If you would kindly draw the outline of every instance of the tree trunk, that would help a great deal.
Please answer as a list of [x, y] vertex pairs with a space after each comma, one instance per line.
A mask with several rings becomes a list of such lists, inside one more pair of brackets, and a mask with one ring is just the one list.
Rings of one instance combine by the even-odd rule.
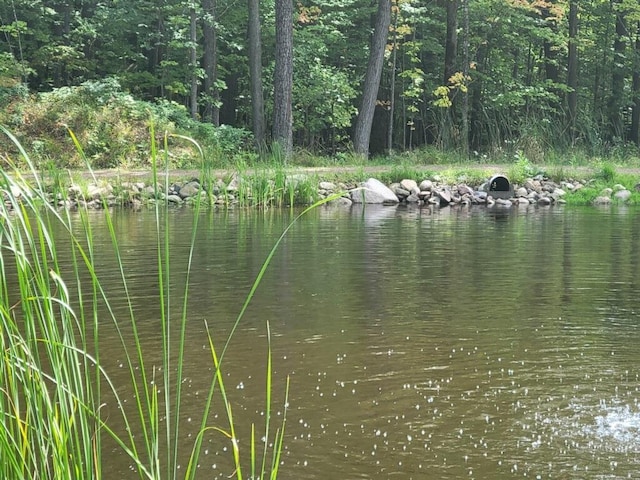
[[622, 105], [625, 76], [624, 66], [626, 58], [626, 39], [627, 34], [626, 21], [624, 12], [620, 10], [616, 10], [615, 31], [613, 50], [614, 57], [613, 61], [611, 81], [611, 89], [608, 108], [611, 139], [624, 140], [624, 131], [622, 117]]
[[571, 145], [574, 145], [576, 140], [577, 99], [578, 77], [578, 56], [577, 52], [578, 16], [578, 0], [571, 0], [569, 7], [569, 20], [568, 66], [567, 85], [569, 89], [567, 96], [568, 118], [569, 133]]
[[293, 123], [292, 112], [293, 61], [293, 0], [275, 0], [276, 38], [274, 84], [274, 106], [273, 141], [281, 148], [285, 161], [291, 157], [293, 149], [293, 136], [292, 127]]
[[[462, 0], [463, 20], [463, 67], [462, 71], [465, 84], [468, 84], [470, 62], [469, 51], [469, 38], [470, 32], [469, 9], [469, 0]], [[462, 93], [461, 118], [461, 143], [464, 156], [469, 157], [469, 93], [467, 87]]]
[[634, 44], [634, 64], [632, 78], [632, 94], [633, 98], [632, 117], [631, 132], [630, 139], [635, 145], [640, 146], [640, 22], [638, 22], [636, 26], [636, 36]]
[[204, 105], [203, 120], [211, 123], [215, 125], [219, 125], [220, 100], [220, 94], [217, 84], [218, 79], [217, 62], [217, 35], [215, 23], [216, 19], [216, 0], [203, 0], [202, 4], [204, 17], [203, 26], [203, 59], [204, 79], [203, 83]]
[[492, 47], [493, 40], [489, 32], [485, 33], [486, 41], [480, 43], [476, 49], [474, 79], [470, 86], [470, 125], [469, 129], [470, 137], [470, 145], [472, 149], [479, 150], [488, 143], [491, 148], [495, 146], [496, 139], [492, 137], [488, 129], [490, 122], [487, 122], [487, 118], [484, 109], [485, 104], [484, 99], [484, 78], [488, 69]]
[[190, 55], [191, 82], [190, 89], [190, 110], [191, 118], [195, 120], [198, 116], [198, 93], [197, 56], [197, 29], [195, 4], [191, 1], [190, 8], [190, 43], [189, 47]]
[[354, 131], [354, 149], [357, 154], [368, 156], [371, 131], [382, 70], [385, 50], [391, 18], [391, 0], [378, 0], [378, 6], [373, 36], [369, 54], [368, 64], [363, 87], [362, 103], [358, 115]]
[[264, 112], [264, 102], [262, 78], [262, 59], [261, 42], [260, 19], [260, 0], [248, 0], [248, 40], [249, 62], [250, 89], [252, 109], [252, 122], [254, 138], [258, 151], [263, 151], [266, 144], [265, 134], [266, 130]]
[[446, 32], [445, 49], [444, 68], [443, 85], [448, 85], [451, 77], [456, 72], [457, 46], [457, 36], [458, 23], [457, 18], [458, 0], [445, 0], [446, 4]]
[[392, 56], [390, 80], [389, 117], [387, 135], [387, 148], [389, 156], [393, 153], [394, 116], [395, 110], [395, 90], [396, 78], [397, 56], [398, 45], [397, 38], [397, 22], [398, 14], [394, 12], [393, 21]]

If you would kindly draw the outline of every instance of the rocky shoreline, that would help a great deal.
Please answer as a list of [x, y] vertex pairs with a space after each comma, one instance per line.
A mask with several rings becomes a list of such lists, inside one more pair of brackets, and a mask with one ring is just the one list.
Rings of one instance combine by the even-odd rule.
[[[347, 206], [354, 204], [401, 204], [469, 207], [473, 205], [508, 208], [515, 206], [548, 206], [565, 204], [565, 195], [585, 187], [587, 183], [574, 180], [553, 181], [541, 175], [526, 179], [522, 184], [511, 184], [505, 176], [495, 175], [478, 185], [464, 183], [448, 184], [436, 178], [416, 180], [407, 179], [387, 185], [373, 177], [360, 184], [323, 181], [301, 174], [292, 174], [285, 179], [291, 190], [290, 200], [297, 196], [297, 192], [306, 181], [306, 189], [315, 189], [306, 201], [293, 203], [308, 204], [320, 199], [328, 199], [327, 204]], [[255, 197], [250, 178], [235, 174], [226, 182], [219, 178], [207, 185], [195, 177], [185, 181], [172, 181], [165, 184], [141, 181], [122, 181], [103, 178], [83, 184], [73, 183], [65, 190], [51, 191], [46, 195], [49, 202], [63, 208], [73, 208], [84, 207], [94, 209], [116, 206], [123, 206], [137, 209], [163, 200], [175, 207], [193, 204], [199, 199], [203, 203], [220, 207], [268, 205], [268, 200], [258, 201]], [[627, 202], [633, 193], [619, 184], [603, 190], [592, 203], [602, 205]], [[19, 188], [12, 186], [12, 193], [20, 194]], [[635, 189], [640, 190], [640, 184]]]

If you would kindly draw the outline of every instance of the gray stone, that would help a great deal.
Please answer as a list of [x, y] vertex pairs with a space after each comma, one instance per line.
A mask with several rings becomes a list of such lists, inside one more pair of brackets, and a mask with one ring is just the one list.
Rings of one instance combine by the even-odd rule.
[[529, 192], [528, 191], [525, 187], [520, 187], [516, 190], [515, 195], [515, 197], [525, 197], [527, 196]]
[[325, 181], [321, 181], [319, 184], [319, 188], [323, 190], [330, 191], [335, 191], [337, 187], [336, 186], [334, 183]]
[[467, 195], [473, 195], [473, 189], [468, 186], [469, 185], [464, 184], [460, 184], [457, 186], [457, 190], [459, 194], [460, 195], [462, 196]]
[[547, 196], [540, 196], [537, 200], [537, 204], [540, 206], [547, 206], [551, 205], [551, 198]]
[[483, 202], [487, 200], [487, 197], [488, 195], [486, 191], [475, 191], [473, 194], [476, 199], [481, 202]]
[[344, 197], [340, 197], [335, 199], [328, 202], [328, 205], [339, 207], [348, 207], [352, 206], [353, 203], [351, 199]]
[[180, 204], [183, 202], [183, 201], [180, 196], [175, 194], [171, 194], [166, 197], [166, 199], [169, 203]]
[[201, 189], [200, 184], [196, 181], [191, 181], [182, 186], [177, 194], [183, 199], [195, 196], [199, 193]]
[[616, 200], [624, 201], [624, 202], [628, 201], [631, 196], [632, 195], [630, 191], [626, 189], [625, 189], [617, 191], [614, 195], [614, 198], [618, 199]]
[[355, 203], [388, 204], [395, 204], [399, 202], [398, 198], [391, 189], [378, 180], [373, 178], [371, 178], [362, 184], [362, 188], [350, 191], [351, 200]]
[[407, 179], [403, 179], [400, 183], [400, 185], [403, 189], [408, 191], [411, 193], [417, 193], [421, 190], [418, 186], [417, 182], [415, 180]]
[[441, 206], [442, 205], [448, 205], [452, 200], [451, 193], [448, 188], [439, 188], [436, 192], [438, 198], [439, 198]]
[[239, 176], [236, 174], [234, 174], [230, 181], [227, 185], [226, 187], [226, 191], [230, 193], [234, 193], [238, 191], [239, 187], [241, 181]]
[[107, 196], [113, 191], [113, 187], [109, 184], [101, 185], [97, 185], [92, 183], [88, 185], [87, 190], [87, 198], [90, 199], [97, 200]]
[[410, 191], [403, 188], [398, 184], [392, 188], [392, 191], [399, 197], [404, 198], [408, 197], [411, 193]]
[[602, 196], [602, 195], [595, 198], [592, 203], [595, 205], [606, 205], [611, 204], [611, 198], [608, 196]]
[[424, 180], [420, 183], [419, 187], [420, 191], [431, 191], [433, 188], [433, 182], [430, 180]]

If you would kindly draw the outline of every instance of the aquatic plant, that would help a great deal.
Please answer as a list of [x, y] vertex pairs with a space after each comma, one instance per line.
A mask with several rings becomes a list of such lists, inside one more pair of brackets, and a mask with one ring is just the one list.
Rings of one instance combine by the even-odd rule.
[[[155, 365], [142, 347], [130, 288], [110, 209], [103, 209], [117, 263], [124, 296], [112, 297], [102, 284], [100, 271], [96, 268], [94, 236], [87, 210], [81, 207], [76, 215], [51, 205], [37, 171], [23, 147], [9, 131], [0, 127], [16, 146], [31, 172], [28, 180], [17, 171], [0, 171], [0, 302], [0, 416], [0, 478], [103, 478], [105, 445], [115, 443], [131, 460], [131, 468], [139, 478], [156, 479], [195, 478], [205, 434], [218, 433], [229, 446], [236, 478], [277, 478], [281, 462], [289, 385], [274, 386], [271, 358], [271, 334], [267, 323], [264, 426], [252, 425], [250, 437], [241, 450], [231, 401], [225, 387], [224, 360], [229, 344], [279, 245], [293, 224], [309, 211], [337, 196], [329, 197], [308, 207], [285, 229], [264, 262], [221, 349], [217, 350], [214, 331], [205, 324], [211, 360], [210, 388], [202, 400], [202, 413], [193, 445], [185, 446], [179, 439], [185, 422], [180, 413], [185, 397], [182, 386], [188, 312], [189, 284], [200, 205], [198, 200], [193, 211], [193, 226], [183, 291], [178, 294], [169, 289], [168, 280], [173, 267], [165, 202], [156, 202], [156, 253], [162, 348], [160, 363]], [[126, 405], [102, 360], [99, 334], [107, 325], [116, 331], [125, 354], [123, 364], [133, 393], [134, 403]], [[284, 392], [284, 410], [277, 426], [272, 425], [273, 391]], [[150, 132], [154, 182], [158, 186], [159, 152]], [[60, 252], [69, 248], [70, 267], [59, 262]], [[124, 302], [129, 321], [116, 317]], [[76, 137], [70, 132], [80, 156], [85, 155]], [[188, 464], [179, 465], [188, 447]], [[263, 429], [262, 440], [255, 440], [257, 428]], [[224, 422], [213, 416], [214, 411], [223, 413]], [[65, 234], [53, 236], [54, 225]]]

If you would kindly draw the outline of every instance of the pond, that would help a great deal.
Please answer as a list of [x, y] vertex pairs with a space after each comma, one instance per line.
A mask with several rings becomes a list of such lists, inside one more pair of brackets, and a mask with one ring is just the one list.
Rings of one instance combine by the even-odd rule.
[[[264, 384], [267, 350], [266, 321], [272, 332], [275, 408], [280, 419], [286, 378], [290, 376], [290, 397], [280, 479], [484, 478], [640, 478], [640, 348], [640, 212], [635, 210], [580, 208], [530, 209], [437, 209], [400, 207], [316, 209], [295, 224], [279, 248], [232, 340], [225, 361], [225, 379], [239, 425], [240, 443], [247, 449], [250, 423], [264, 417]], [[188, 296], [189, 319], [183, 383], [186, 398], [180, 412], [188, 426], [180, 431], [188, 447], [193, 441], [211, 376], [205, 321], [221, 347], [267, 254], [293, 216], [288, 210], [207, 212], [200, 215]], [[143, 349], [152, 359], [161, 339], [157, 275], [155, 215], [145, 211], [116, 213], [114, 220]], [[171, 232], [171, 287], [179, 314], [194, 216], [192, 210], [170, 210], [167, 224]], [[122, 398], [132, 398], [119, 337], [106, 324], [100, 338], [101, 358]], [[107, 289], [117, 296], [122, 287], [102, 213], [93, 218], [98, 268]], [[228, 442], [219, 434], [207, 439], [199, 464], [203, 478], [229, 478], [233, 473]], [[138, 478], [130, 470], [130, 460], [115, 447], [104, 462], [104, 478]], [[120, 313], [124, 330], [128, 319], [124, 305]]]

